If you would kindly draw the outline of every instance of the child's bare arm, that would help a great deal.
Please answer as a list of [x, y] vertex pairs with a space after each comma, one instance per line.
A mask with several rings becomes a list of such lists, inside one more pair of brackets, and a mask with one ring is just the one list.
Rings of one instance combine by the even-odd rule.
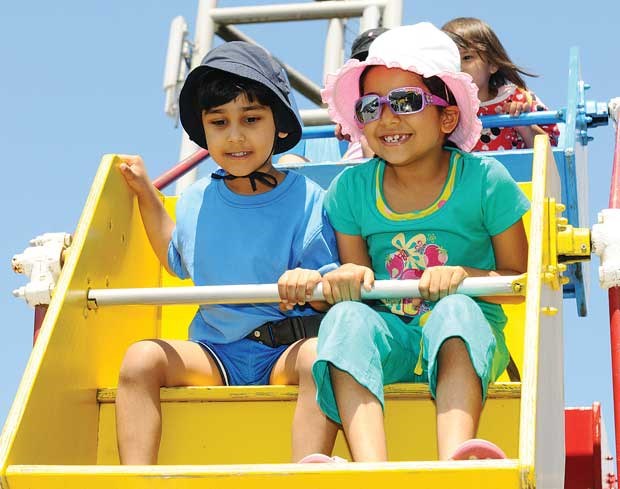
[[519, 219], [517, 222], [501, 233], [492, 237], [492, 242], [495, 256], [496, 266], [495, 272], [499, 275], [518, 275], [527, 272], [528, 254], [528, 243], [522, 219]]
[[[488, 275], [519, 275], [527, 272], [528, 260], [528, 243], [522, 219], [519, 219], [517, 222], [503, 232], [497, 235], [492, 237], [492, 240], [496, 263], [496, 270], [488, 273]], [[484, 300], [494, 303], [520, 303], [524, 301], [524, 296], [497, 296], [495, 297], [483, 297]]]
[[[492, 241], [496, 260], [496, 270], [485, 270], [460, 266], [440, 266], [427, 268], [420, 279], [419, 288], [422, 297], [427, 300], [436, 301], [454, 292], [466, 277], [479, 277], [505, 275], [519, 275], [527, 271], [527, 263], [528, 245], [522, 219], [500, 234], [492, 237]], [[480, 298], [492, 303], [519, 303], [523, 301], [523, 296], [491, 296]]]
[[137, 197], [142, 220], [150, 243], [156, 255], [165, 269], [172, 273], [168, 263], [168, 248], [175, 224], [166, 211], [152, 183], [147, 174], [144, 163], [141, 157], [136, 155], [120, 155], [122, 162], [119, 168], [127, 183]]
[[325, 299], [331, 304], [347, 300], [360, 300], [360, 287], [363, 286], [366, 290], [370, 290], [374, 283], [374, 273], [371, 267], [371, 263], [366, 244], [361, 236], [343, 234], [336, 231], [336, 236], [340, 260], [343, 265], [337, 269], [324, 275], [322, 282]]

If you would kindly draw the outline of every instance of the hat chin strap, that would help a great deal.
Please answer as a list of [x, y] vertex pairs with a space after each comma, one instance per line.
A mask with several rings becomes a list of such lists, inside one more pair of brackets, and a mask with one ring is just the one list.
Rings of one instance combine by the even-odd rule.
[[[248, 178], [253, 192], [257, 192], [257, 181], [271, 188], [275, 188], [278, 183], [276, 177], [268, 173], [256, 170], [246, 175], [238, 176], [230, 174], [222, 175], [215, 173], [211, 173], [211, 178], [217, 180], [233, 180], [239, 178]], [[271, 158], [273, 156], [278, 135], [276, 133], [270, 154], [259, 168], [264, 166]]]
[[250, 182], [253, 191], [256, 192], [257, 188], [256, 181], [258, 181], [269, 187], [274, 188], [277, 186], [277, 179], [272, 175], [268, 173], [259, 171], [254, 171], [249, 174], [242, 176], [237, 176], [229, 174], [222, 175], [215, 173], [211, 173], [211, 178], [217, 180], [233, 180], [239, 178], [248, 178]]

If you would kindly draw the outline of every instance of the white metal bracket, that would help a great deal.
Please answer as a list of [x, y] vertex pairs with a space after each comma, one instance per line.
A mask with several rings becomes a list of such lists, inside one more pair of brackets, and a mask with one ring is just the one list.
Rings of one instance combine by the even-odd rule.
[[45, 233], [30, 240], [30, 247], [26, 248], [23, 253], [14, 255], [12, 259], [12, 267], [15, 272], [26, 275], [31, 279], [29, 283], [13, 291], [15, 297], [23, 298], [29, 305], [34, 306], [50, 303], [51, 297], [63, 264], [63, 252], [71, 245], [71, 235], [67, 233]]
[[617, 97], [610, 100], [608, 104], [609, 113], [614, 123], [614, 125], [617, 125], [618, 121], [618, 114], [620, 114], [620, 97]]
[[620, 209], [605, 209], [598, 214], [598, 224], [593, 225], [591, 237], [592, 241], [592, 251], [600, 257], [599, 280], [601, 287], [607, 289], [611, 287], [620, 286]]

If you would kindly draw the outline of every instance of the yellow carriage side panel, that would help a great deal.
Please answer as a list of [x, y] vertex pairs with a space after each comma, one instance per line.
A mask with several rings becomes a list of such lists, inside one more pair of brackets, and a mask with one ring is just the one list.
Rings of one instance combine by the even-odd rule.
[[[511, 355], [520, 373], [523, 371], [523, 352], [524, 346], [523, 341], [525, 326], [525, 302], [518, 304], [506, 304], [502, 306], [507, 317], [508, 321], [504, 329], [505, 339]], [[531, 192], [532, 186], [531, 182], [522, 182], [518, 185], [531, 202], [532, 195]], [[528, 211], [523, 217], [524, 226], [529, 238], [531, 211]], [[499, 382], [506, 382], [510, 381], [509, 377], [506, 371], [498, 379]]]
[[118, 159], [108, 154], [101, 162], [74, 235], [73, 241], [37, 341], [32, 352], [0, 440], [0, 466], [3, 477], [8, 464], [91, 464], [96, 462], [99, 408], [96, 397], [97, 388], [103, 385], [116, 385], [119, 365], [127, 346], [137, 339], [158, 336], [159, 310], [154, 306], [122, 308], [122, 315], [116, 307], [93, 310], [87, 309], [87, 288], [158, 286], [160, 282], [160, 268], [146, 238], [133, 195], [118, 170]]
[[[160, 338], [171, 339], [188, 339], [188, 327], [197, 310], [197, 305], [166, 305], [161, 307], [161, 325]], [[162, 266], [162, 287], [168, 287], [193, 286], [191, 279], [182, 280], [169, 274]], [[175, 219], [175, 212], [177, 196], [164, 196], [164, 205], [169, 214]]]

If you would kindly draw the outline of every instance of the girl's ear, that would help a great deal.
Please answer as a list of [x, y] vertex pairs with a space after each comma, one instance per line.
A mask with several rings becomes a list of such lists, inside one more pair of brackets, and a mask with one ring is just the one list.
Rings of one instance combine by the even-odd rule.
[[288, 133], [284, 132], [278, 132], [278, 137], [282, 139], [286, 138], [288, 135]]
[[441, 126], [441, 131], [446, 134], [450, 134], [454, 131], [458, 124], [460, 115], [460, 112], [457, 106], [449, 106], [442, 109], [440, 122]]
[[499, 68], [497, 65], [491, 63], [490, 62], [488, 66], [489, 70], [489, 73], [492, 75], [496, 74], [498, 72]]

